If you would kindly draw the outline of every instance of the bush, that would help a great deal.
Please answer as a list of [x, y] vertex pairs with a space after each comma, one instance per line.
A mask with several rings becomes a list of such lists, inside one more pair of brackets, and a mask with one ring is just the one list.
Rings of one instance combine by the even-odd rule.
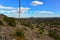
[[10, 26], [16, 26], [16, 24], [15, 19], [6, 17], [4, 17], [4, 19], [8, 24]]
[[24, 32], [21, 30], [17, 29], [15, 32], [15, 36], [18, 38], [19, 38], [21, 39], [19, 40], [24, 39]]
[[32, 29], [33, 29], [32, 23], [29, 21], [21, 21], [21, 25], [28, 27]]
[[44, 32], [44, 29], [45, 28], [41, 27], [39, 29], [39, 33], [41, 36]]
[[30, 23], [28, 22], [21, 22], [21, 25], [28, 26], [30, 26]]
[[4, 25], [2, 21], [0, 19], [0, 25]]
[[50, 32], [48, 34], [49, 36], [54, 38], [56, 40], [60, 40], [60, 36], [58, 35], [56, 30], [51, 30], [47, 31]]
[[39, 28], [40, 27], [38, 23], [36, 26], [36, 28]]

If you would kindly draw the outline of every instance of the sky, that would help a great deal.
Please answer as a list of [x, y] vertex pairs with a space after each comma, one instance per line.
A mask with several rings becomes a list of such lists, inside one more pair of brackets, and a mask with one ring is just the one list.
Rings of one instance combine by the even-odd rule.
[[[18, 18], [19, 17], [19, 14], [20, 14], [20, 16], [21, 18], [27, 18], [28, 17], [29, 18], [29, 17], [60, 17], [60, 0], [20, 0], [20, 7], [19, 7], [19, 0], [0, 0], [0, 14], [3, 14], [9, 16], [9, 17], [15, 17]], [[20, 8], [20, 11], [19, 11]], [[20, 12], [20, 13], [19, 13]]]

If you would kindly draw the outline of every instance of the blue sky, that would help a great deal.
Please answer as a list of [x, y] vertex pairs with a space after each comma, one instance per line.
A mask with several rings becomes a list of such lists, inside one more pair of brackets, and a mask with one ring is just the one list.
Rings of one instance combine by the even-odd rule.
[[[24, 17], [60, 17], [60, 0], [20, 0], [20, 17], [22, 17], [26, 18]], [[19, 9], [18, 5], [19, 7], [19, 0], [0, 0], [0, 14], [4, 14], [10, 17], [19, 17], [18, 15], [19, 15], [18, 11], [19, 12], [18, 8]], [[1, 11], [2, 11], [2, 12], [1, 13]]]

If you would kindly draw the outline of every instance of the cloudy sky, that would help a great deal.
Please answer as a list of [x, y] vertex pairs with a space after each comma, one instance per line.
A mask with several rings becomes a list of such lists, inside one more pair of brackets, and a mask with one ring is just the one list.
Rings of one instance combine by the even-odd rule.
[[20, 7], [18, 7], [19, 5], [19, 0], [0, 0], [0, 14], [2, 14], [6, 15], [10, 17], [19, 17], [18, 14], [19, 16], [19, 10], [17, 9], [20, 9], [20, 17], [24, 17], [24, 18], [29, 17], [60, 17], [60, 0], [20, 0]]

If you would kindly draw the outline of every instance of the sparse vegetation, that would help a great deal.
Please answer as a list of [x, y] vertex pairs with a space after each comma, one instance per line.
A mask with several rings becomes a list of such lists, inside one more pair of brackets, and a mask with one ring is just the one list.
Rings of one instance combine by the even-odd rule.
[[28, 27], [32, 29], [33, 29], [32, 23], [29, 21], [24, 21], [26, 22], [22, 21], [21, 20], [21, 25]]
[[0, 20], [0, 25], [4, 25], [3, 21]]
[[35, 28], [40, 28], [39, 24], [37, 24]]
[[[6, 36], [6, 39], [9, 39], [10, 40], [10, 39], [12, 40], [15, 39], [15, 40], [33, 40], [36, 39], [36, 40], [38, 39], [38, 40], [40, 40], [40, 38], [43, 39], [43, 37], [49, 38], [47, 40], [50, 40], [50, 38], [54, 38], [55, 40], [60, 40], [60, 19], [56, 20], [55, 18], [54, 20], [50, 19], [50, 18], [44, 19], [44, 18], [42, 19], [37, 18], [37, 19], [31, 18], [30, 19], [20, 19], [20, 25], [19, 25], [19, 22], [18, 19], [10, 18], [9, 17], [2, 15], [3, 17], [1, 18], [2, 20], [0, 20], [0, 33], [1, 35], [5, 35]], [[13, 27], [9, 27], [9, 26], [13, 26]], [[17, 28], [19, 28], [18, 30]], [[2, 38], [0, 38], [1, 40]], [[45, 38], [44, 40], [46, 40]], [[23, 29], [23, 30], [20, 30]], [[15, 22], [15, 21], [17, 21]], [[7, 26], [7, 25], [9, 25]], [[2, 33], [3, 32], [3, 34]], [[4, 32], [6, 32], [4, 33]], [[50, 36], [48, 37], [48, 36]], [[2, 25], [2, 26], [1, 25]], [[17, 26], [16, 25], [17, 25]], [[16, 26], [16, 27], [15, 26]], [[17, 29], [17, 30], [16, 30]], [[2, 36], [1, 36], [2, 37]]]
[[44, 28], [42, 27], [40, 27], [38, 31], [39, 31], [40, 37], [44, 32]]
[[51, 30], [47, 31], [50, 32], [48, 34], [49, 36], [54, 38], [56, 40], [60, 40], [60, 36], [58, 35], [56, 30]]
[[28, 26], [32, 25], [29, 23], [31, 22], [28, 22], [24, 21], [26, 22], [21, 22], [21, 25]]
[[15, 31], [15, 36], [16, 36], [18, 40], [23, 40], [24, 38], [24, 32], [22, 30], [18, 29]]
[[9, 26], [16, 26], [16, 23], [14, 18], [12, 18], [4, 17], [4, 19], [7, 23]]

